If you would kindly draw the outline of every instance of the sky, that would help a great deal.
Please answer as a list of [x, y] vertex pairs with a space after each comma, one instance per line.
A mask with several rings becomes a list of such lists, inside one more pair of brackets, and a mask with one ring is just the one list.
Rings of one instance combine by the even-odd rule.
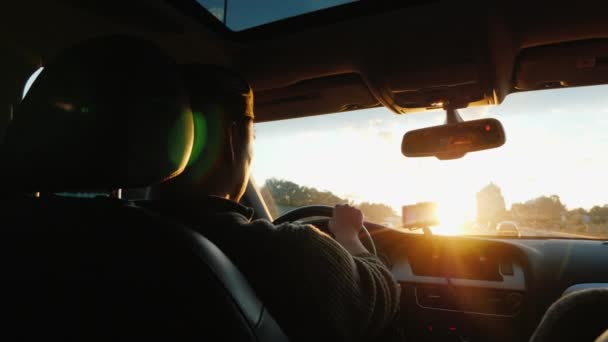
[[[238, 31], [286, 18], [348, 3], [356, 1], [354, 0], [259, 0], [255, 1], [247, 0], [228, 0], [226, 22], [226, 26], [232, 30]], [[224, 13], [224, 0], [197, 0], [198, 2], [221, 21], [223, 21]]]
[[475, 218], [475, 193], [491, 182], [501, 187], [508, 209], [512, 203], [523, 202], [539, 196], [557, 194], [569, 209], [608, 204], [608, 184], [606, 180], [608, 137], [608, 85], [510, 94], [500, 106], [473, 107], [459, 111], [465, 120], [487, 117], [498, 118], [503, 124], [507, 137], [506, 145], [497, 149], [471, 153], [459, 160], [441, 161], [434, 158], [405, 158], [400, 150], [402, 136], [406, 131], [442, 123], [446, 114], [442, 111], [397, 115], [384, 108], [371, 109], [305, 118], [256, 124], [255, 156], [252, 175], [260, 186], [268, 178], [286, 179], [302, 185], [328, 190], [357, 202], [371, 202], [386, 203], [399, 212], [402, 205], [426, 201], [433, 201], [465, 218]]

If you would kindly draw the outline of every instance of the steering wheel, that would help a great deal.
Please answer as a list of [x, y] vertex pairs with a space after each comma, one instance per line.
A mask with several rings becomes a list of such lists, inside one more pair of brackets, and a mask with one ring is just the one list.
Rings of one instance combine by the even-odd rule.
[[[324, 205], [313, 205], [311, 206], [306, 206], [295, 209], [284, 214], [273, 221], [273, 224], [278, 225], [283, 223], [296, 221], [311, 217], [324, 217], [331, 218], [333, 215], [333, 207]], [[375, 244], [367, 228], [363, 225], [361, 230], [366, 239], [363, 242], [366, 248], [371, 251], [372, 254], [377, 255]], [[320, 227], [318, 228], [333, 237], [333, 235], [328, 228]]]

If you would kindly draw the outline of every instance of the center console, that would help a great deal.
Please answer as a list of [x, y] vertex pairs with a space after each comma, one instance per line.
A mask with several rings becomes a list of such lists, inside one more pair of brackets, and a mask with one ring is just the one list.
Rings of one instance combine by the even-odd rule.
[[485, 249], [478, 246], [456, 245], [451, 246], [439, 245], [429, 242], [430, 244], [417, 246], [393, 263], [392, 268], [393, 274], [402, 286], [403, 307], [408, 308], [404, 318], [408, 325], [407, 331], [411, 339], [423, 341], [477, 341], [496, 340], [497, 336], [507, 341], [517, 341], [514, 326], [518, 324], [518, 318], [524, 304], [526, 293], [526, 280], [523, 266], [508, 253], [502, 253], [498, 250]]

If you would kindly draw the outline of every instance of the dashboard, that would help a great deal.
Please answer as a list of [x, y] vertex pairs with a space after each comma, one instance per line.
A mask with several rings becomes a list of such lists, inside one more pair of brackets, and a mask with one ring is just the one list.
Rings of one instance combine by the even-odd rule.
[[565, 293], [587, 287], [600, 287], [608, 285], [608, 242], [597, 240], [535, 239], [513, 238], [428, 236], [420, 234], [409, 234], [373, 226], [371, 230], [381, 255], [389, 266], [402, 289], [400, 319], [409, 340], [420, 341], [528, 341], [548, 307]]

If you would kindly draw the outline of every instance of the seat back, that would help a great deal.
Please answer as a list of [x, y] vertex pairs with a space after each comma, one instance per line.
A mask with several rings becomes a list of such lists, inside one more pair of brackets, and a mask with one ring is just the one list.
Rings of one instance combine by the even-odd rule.
[[605, 331], [608, 327], [608, 289], [602, 288], [590, 288], [579, 290], [565, 295], [552, 304], [546, 312], [542, 320], [530, 340], [533, 342], [540, 342], [593, 341]]
[[119, 200], [108, 198], [84, 199], [53, 197], [4, 200], [0, 205], [10, 213], [4, 216], [0, 251], [3, 280], [2, 317], [0, 336], [5, 340], [107, 340], [128, 339], [141, 340], [162, 338], [173, 341], [196, 340], [241, 341], [281, 341], [282, 333], [236, 268], [220, 250], [202, 236], [185, 227]]
[[[2, 280], [0, 337], [4, 340], [60, 340], [67, 341], [164, 339], [168, 340], [279, 341], [285, 337], [230, 260], [208, 240], [184, 226], [122, 200], [111, 198], [71, 198], [52, 195], [55, 191], [76, 191], [149, 185], [173, 177], [183, 169], [192, 147], [192, 118], [187, 108], [177, 66], [153, 45], [133, 38], [98, 38], [69, 49], [49, 63], [18, 109], [0, 151], [0, 158], [6, 166], [1, 173], [9, 190], [0, 194], [0, 265]], [[125, 129], [133, 131], [116, 142], [113, 133]], [[43, 191], [41, 198], [26, 195], [31, 191]]]

